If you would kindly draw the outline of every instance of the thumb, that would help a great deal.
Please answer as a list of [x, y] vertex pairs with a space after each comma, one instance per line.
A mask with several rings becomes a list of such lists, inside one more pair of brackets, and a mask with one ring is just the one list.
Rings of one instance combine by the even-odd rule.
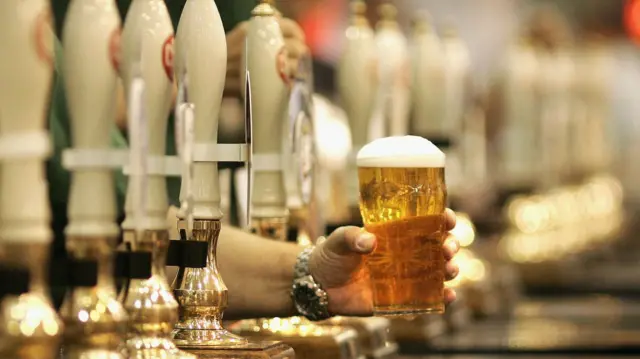
[[314, 278], [326, 288], [331, 288], [340, 287], [348, 283], [353, 280], [353, 276], [363, 264], [363, 259], [362, 255], [372, 252], [375, 247], [375, 236], [358, 227], [349, 226], [338, 228], [325, 240], [318, 242], [309, 262], [309, 268]]
[[345, 226], [337, 229], [328, 237], [325, 245], [325, 249], [338, 255], [361, 254], [368, 254], [374, 251], [376, 239], [374, 235], [361, 228], [353, 226]]

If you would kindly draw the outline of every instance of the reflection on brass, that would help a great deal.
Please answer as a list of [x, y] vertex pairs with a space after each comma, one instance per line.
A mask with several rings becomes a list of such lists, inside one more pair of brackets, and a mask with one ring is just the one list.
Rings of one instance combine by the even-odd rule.
[[273, 218], [251, 218], [251, 232], [265, 238], [281, 241], [287, 241], [288, 217], [277, 217]]
[[67, 238], [67, 248], [71, 257], [77, 260], [92, 260], [97, 262], [97, 285], [93, 287], [80, 287], [72, 289], [66, 296], [60, 311], [65, 324], [63, 356], [65, 359], [82, 358], [92, 358], [96, 357], [113, 359], [124, 358], [121, 354], [126, 334], [127, 315], [117, 297], [113, 274], [114, 251], [116, 239], [108, 237], [72, 237]]
[[336, 317], [319, 324], [335, 325], [354, 329], [357, 333], [359, 340], [360, 346], [364, 355], [368, 358], [373, 359], [383, 359], [395, 357], [398, 349], [398, 346], [390, 334], [390, 323], [389, 319], [377, 317], [366, 318], [344, 317]]
[[[178, 319], [178, 303], [174, 297], [167, 280], [165, 266], [169, 239], [167, 230], [148, 231], [144, 232], [143, 238], [132, 241], [134, 251], [152, 252], [152, 276], [148, 279], [131, 279], [124, 302], [124, 307], [129, 315], [129, 327], [126, 345], [130, 356], [137, 359], [169, 358], [178, 359], [197, 359], [194, 355], [178, 350], [172, 340], [172, 330]], [[135, 235], [132, 230], [124, 235]]]
[[0, 357], [14, 359], [55, 359], [62, 337], [63, 326], [46, 293], [44, 275], [48, 260], [49, 244], [29, 243], [31, 244], [3, 244], [1, 260], [5, 265], [28, 269], [30, 275], [29, 292], [18, 296], [7, 296], [0, 304]]
[[[216, 250], [221, 224], [219, 220], [194, 220], [193, 225], [192, 236], [186, 240], [209, 242], [209, 249], [206, 268], [180, 268], [173, 286], [174, 295], [179, 304], [179, 319], [173, 334], [174, 341], [179, 348], [194, 349], [212, 347], [231, 347], [246, 344], [246, 339], [235, 335], [224, 329], [221, 322], [223, 313], [227, 306], [228, 300], [227, 289], [218, 271], [216, 259]], [[179, 227], [185, 224], [179, 223]]]
[[348, 359], [364, 358], [360, 350], [356, 331], [340, 326], [318, 325], [298, 316], [290, 318], [279, 318], [252, 320], [246, 320], [232, 324], [231, 329], [235, 332], [248, 337], [260, 338], [260, 340], [277, 340], [285, 343], [293, 348], [298, 358], [311, 359], [323, 359], [327, 358]]

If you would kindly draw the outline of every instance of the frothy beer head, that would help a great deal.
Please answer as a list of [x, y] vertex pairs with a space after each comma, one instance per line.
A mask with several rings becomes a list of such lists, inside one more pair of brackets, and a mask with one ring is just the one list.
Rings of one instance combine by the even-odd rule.
[[445, 167], [445, 155], [432, 143], [428, 140], [424, 138], [416, 136], [396, 136], [377, 139], [364, 146], [357, 154], [357, 167], [364, 167], [393, 168], [441, 168]]

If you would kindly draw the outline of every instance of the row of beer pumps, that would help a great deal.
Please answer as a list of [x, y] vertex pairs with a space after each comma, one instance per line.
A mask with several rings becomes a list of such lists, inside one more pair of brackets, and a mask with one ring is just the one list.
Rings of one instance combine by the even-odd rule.
[[[115, 3], [110, 0], [72, 0], [64, 27], [64, 81], [71, 118], [73, 148], [66, 151], [62, 162], [72, 173], [66, 246], [72, 259], [73, 285], [58, 315], [46, 296], [45, 263], [51, 239], [44, 162], [51, 151], [44, 117], [52, 70], [52, 60], [49, 0], [2, 1], [3, 38], [10, 56], [1, 61], [0, 123], [0, 241], [3, 261], [8, 267], [0, 276], [29, 279], [28, 289], [16, 282], [2, 301], [0, 353], [22, 358], [52, 358], [62, 340], [64, 358], [174, 357], [183, 358], [257, 354], [263, 357], [292, 355], [291, 346], [300, 358], [333, 357], [386, 357], [397, 350], [388, 335], [389, 320], [378, 318], [341, 318], [315, 324], [299, 318], [260, 319], [232, 324], [232, 333], [224, 329], [221, 316], [226, 306], [226, 289], [216, 267], [216, 245], [223, 216], [217, 162], [246, 162], [245, 181], [235, 187], [245, 195], [245, 224], [252, 232], [276, 240], [285, 240], [292, 211], [299, 213], [299, 241], [315, 238], [325, 230], [312, 228], [313, 216], [323, 214], [315, 207], [314, 174], [324, 169], [315, 165], [315, 125], [312, 84], [308, 66], [297, 79], [287, 79], [283, 62], [283, 39], [276, 17], [281, 16], [270, 1], [259, 1], [249, 22], [244, 83], [246, 141], [242, 144], [217, 144], [218, 120], [226, 69], [226, 40], [218, 10], [212, 0], [187, 0], [175, 35], [163, 0], [133, 0], [122, 30]], [[448, 185], [454, 197], [462, 174], [459, 153], [461, 128], [472, 128], [481, 138], [485, 127], [464, 125], [469, 73], [469, 57], [463, 41], [449, 28], [440, 39], [426, 19], [416, 22], [411, 51], [395, 20], [396, 10], [390, 3], [380, 6], [381, 20], [375, 33], [364, 16], [365, 3], [352, 1], [352, 23], [346, 31], [346, 47], [338, 74], [339, 93], [347, 116], [353, 145], [347, 168], [349, 206], [357, 207], [355, 152], [370, 139], [387, 135], [419, 134], [431, 139], [448, 153]], [[113, 274], [118, 234], [112, 172], [123, 169], [129, 176], [123, 236], [130, 281], [118, 295]], [[117, 77], [123, 80], [127, 102], [130, 150], [111, 151], [108, 134], [113, 125]], [[180, 240], [170, 241], [167, 228], [166, 176], [182, 177], [179, 217]], [[178, 157], [165, 157], [166, 131], [174, 82], [179, 86], [175, 109]], [[166, 273], [167, 262], [181, 268], [171, 287]], [[478, 150], [468, 162], [486, 161], [486, 154]], [[357, 214], [342, 219], [343, 224], [358, 224]], [[433, 320], [414, 329], [422, 332]], [[266, 340], [281, 340], [288, 345]]]

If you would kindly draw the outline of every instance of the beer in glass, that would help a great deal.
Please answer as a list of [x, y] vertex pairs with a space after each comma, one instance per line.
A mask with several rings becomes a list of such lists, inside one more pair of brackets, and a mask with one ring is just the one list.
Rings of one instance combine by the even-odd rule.
[[444, 312], [444, 288], [445, 266], [443, 243], [446, 234], [444, 213], [447, 196], [445, 181], [445, 155], [427, 139], [415, 136], [398, 136], [378, 139], [364, 146], [357, 155], [361, 214], [366, 230], [377, 237], [377, 248], [365, 259], [370, 274], [375, 315], [388, 316], [397, 316]]

